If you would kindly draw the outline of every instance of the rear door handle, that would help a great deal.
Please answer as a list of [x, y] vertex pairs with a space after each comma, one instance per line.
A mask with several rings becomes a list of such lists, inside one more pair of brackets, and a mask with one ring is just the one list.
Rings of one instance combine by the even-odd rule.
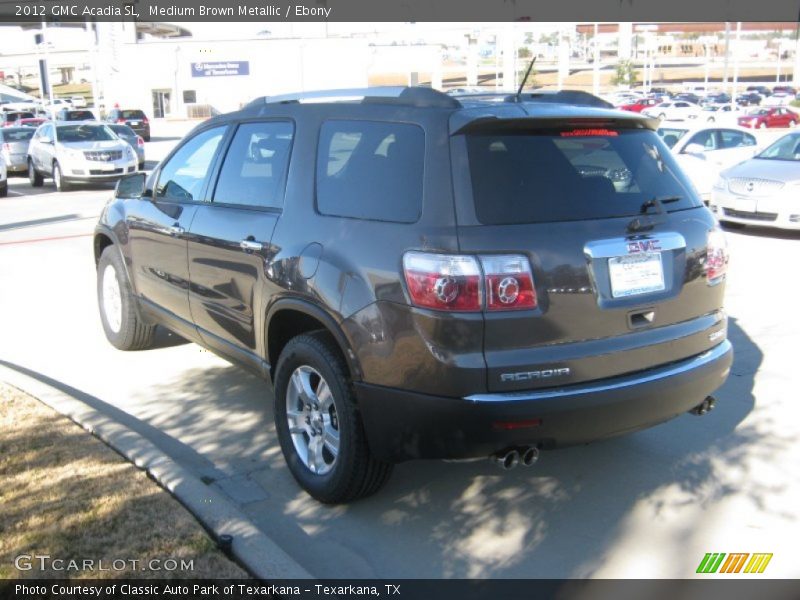
[[241, 241], [240, 242], [240, 246], [243, 250], [257, 252], [263, 250], [263, 243], [255, 241], [251, 239], [246, 239]]

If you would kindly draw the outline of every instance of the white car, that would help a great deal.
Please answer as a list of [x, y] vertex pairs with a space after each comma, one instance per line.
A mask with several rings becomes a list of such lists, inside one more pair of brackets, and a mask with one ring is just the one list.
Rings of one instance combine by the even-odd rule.
[[737, 125], [737, 119], [741, 114], [741, 108], [736, 105], [733, 109], [729, 103], [723, 104], [710, 104], [704, 105], [701, 109], [701, 114], [698, 120], [710, 123], [715, 123], [720, 124], [727, 123], [733, 125]]
[[703, 201], [709, 203], [713, 184], [721, 171], [753, 156], [757, 149], [757, 140], [753, 133], [737, 126], [708, 125], [696, 127], [679, 125], [664, 124], [657, 130], [663, 141], [671, 150], [680, 166], [689, 177]]
[[642, 113], [646, 116], [668, 121], [681, 121], [698, 119], [701, 114], [701, 107], [694, 103], [682, 100], [664, 102], [653, 107], [643, 110]]
[[787, 106], [795, 99], [794, 95], [779, 92], [767, 97], [762, 100], [761, 106], [773, 107], [782, 106]]
[[4, 159], [0, 154], [0, 197], [6, 197], [8, 192], [7, 169]]
[[800, 230], [800, 132], [793, 132], [783, 136], [752, 158], [722, 172], [713, 187], [710, 208], [721, 222], [736, 226], [753, 225], [784, 229]]
[[87, 104], [86, 99], [82, 96], [72, 96], [69, 100], [74, 108], [86, 108]]
[[48, 122], [39, 127], [30, 142], [28, 150], [28, 171], [30, 183], [34, 187], [41, 187], [44, 177], [52, 177], [58, 191], [65, 191], [74, 184], [81, 183], [116, 181], [125, 174], [137, 171], [137, 157], [130, 145], [115, 134], [105, 124], [81, 120], [80, 122]]

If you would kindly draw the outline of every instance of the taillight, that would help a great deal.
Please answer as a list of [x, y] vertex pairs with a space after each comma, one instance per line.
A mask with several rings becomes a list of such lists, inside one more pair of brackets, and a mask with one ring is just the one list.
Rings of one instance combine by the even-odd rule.
[[403, 259], [404, 272], [412, 302], [421, 307], [453, 311], [479, 311], [481, 307], [481, 278], [479, 265], [475, 258], [468, 256], [433, 254], [418, 252], [407, 252]]
[[445, 255], [412, 251], [405, 254], [403, 262], [405, 276], [412, 302], [417, 306], [442, 310], [478, 312], [485, 308], [490, 311], [533, 309], [537, 307], [537, 299], [532, 275], [528, 259], [522, 255], [484, 255], [479, 257], [460, 255]]
[[142, 119], [142, 121], [144, 124], [148, 124], [149, 122], [147, 117], [145, 115]]
[[524, 255], [500, 255], [496, 256], [480, 256], [486, 283], [486, 306], [488, 310], [507, 310], [530, 309], [537, 308], [537, 299], [533, 279], [528, 260]]
[[144, 140], [141, 136], [137, 136], [137, 145], [140, 146], [144, 146]]
[[125, 124], [126, 122], [127, 121], [123, 118], [118, 118], [116, 121], [116, 123], [121, 124]]
[[706, 276], [709, 284], [715, 284], [722, 280], [726, 275], [729, 258], [726, 238], [722, 230], [718, 229], [714, 229], [709, 232], [707, 247], [707, 253], [705, 266], [706, 270]]

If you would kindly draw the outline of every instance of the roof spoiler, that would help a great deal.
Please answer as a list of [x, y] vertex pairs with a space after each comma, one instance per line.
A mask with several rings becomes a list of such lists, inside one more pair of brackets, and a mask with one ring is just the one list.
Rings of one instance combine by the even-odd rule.
[[569, 128], [582, 129], [643, 130], [657, 130], [659, 123], [658, 119], [648, 118], [637, 115], [633, 117], [623, 116], [618, 117], [612, 116], [536, 115], [524, 117], [514, 117], [508, 118], [493, 116], [480, 117], [464, 124], [450, 135], [511, 131], [538, 129], [562, 129]]

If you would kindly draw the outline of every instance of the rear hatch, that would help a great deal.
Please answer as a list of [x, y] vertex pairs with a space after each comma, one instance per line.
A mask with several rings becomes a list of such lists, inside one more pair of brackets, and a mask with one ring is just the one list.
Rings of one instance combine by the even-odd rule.
[[[710, 237], [719, 246], [714, 219], [646, 119], [534, 119], [485, 119], [460, 128], [452, 137], [460, 252], [479, 255], [524, 256], [530, 263], [536, 295], [536, 308], [495, 305], [492, 311], [489, 296], [510, 300], [519, 286], [501, 276], [486, 274], [485, 349], [487, 384], [489, 391], [508, 391], [567, 385], [644, 370], [699, 354], [723, 340], [725, 323], [721, 310], [724, 277], [705, 268]], [[481, 259], [484, 271], [491, 265], [503, 262]]]

